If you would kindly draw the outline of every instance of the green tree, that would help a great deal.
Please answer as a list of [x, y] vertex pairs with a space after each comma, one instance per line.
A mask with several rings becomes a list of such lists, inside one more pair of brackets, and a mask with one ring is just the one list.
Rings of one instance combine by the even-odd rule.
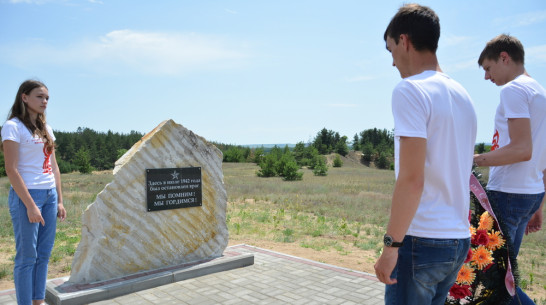
[[375, 162], [376, 167], [382, 169], [388, 169], [390, 164], [390, 163], [387, 157], [387, 154], [383, 152], [381, 152], [380, 151], [379, 156]]
[[333, 167], [342, 167], [343, 163], [343, 162], [339, 154], [336, 154], [336, 155], [333, 162]]
[[353, 138], [352, 147], [353, 150], [356, 151], [360, 151], [362, 148], [358, 134], [355, 134]]
[[313, 172], [315, 176], [326, 176], [328, 171], [328, 167], [324, 156], [318, 155], [315, 159], [314, 161]]
[[269, 153], [269, 155], [273, 155], [275, 159], [276, 160], [280, 159], [283, 154], [283, 152], [279, 147], [275, 145], [271, 150]]
[[304, 157], [298, 163], [302, 166], [308, 166], [311, 170], [314, 166], [314, 160], [319, 154], [318, 149], [314, 146], [310, 145], [305, 148], [304, 155]]
[[55, 138], [57, 162], [62, 173], [71, 172], [75, 170], [79, 170], [76, 159], [82, 156], [77, 154], [82, 149], [87, 151], [88, 162], [92, 169], [104, 170], [113, 168], [116, 160], [121, 156], [117, 153], [121, 150], [125, 151], [129, 149], [142, 138], [143, 134], [133, 131], [128, 134], [121, 134], [110, 131], [106, 133], [98, 132], [88, 128], [79, 127], [76, 132], [67, 132], [54, 130]]
[[57, 161], [60, 173], [70, 173], [78, 170], [78, 167], [73, 164], [69, 162], [59, 158]]
[[263, 146], [262, 147], [255, 149], [254, 153], [254, 157], [253, 162], [257, 164], [259, 164], [264, 160], [265, 152]]
[[296, 161], [299, 165], [303, 165], [301, 163], [304, 158], [305, 158], [306, 146], [304, 143], [305, 142], [298, 142], [295, 146], [293, 150], [293, 155]]
[[283, 150], [283, 154], [289, 154], [291, 153], [290, 149], [288, 145], [285, 145], [284, 149]]
[[128, 150], [129, 149], [127, 149], [121, 148], [123, 149], [118, 149], [116, 153], [116, 161], [120, 159]]
[[482, 153], [486, 152], [485, 143], [482, 142], [482, 143], [477, 144], [476, 147], [476, 151], [478, 154], [482, 154]]
[[228, 150], [224, 152], [223, 161], [226, 162], [244, 162], [246, 159], [244, 155], [244, 151], [240, 148], [236, 147], [232, 147], [228, 149]]
[[388, 147], [394, 146], [394, 138], [393, 133], [385, 129], [382, 130], [375, 128], [365, 130], [360, 133], [360, 143], [363, 145], [367, 143], [371, 143], [374, 148], [377, 148], [381, 142], [385, 142]]
[[260, 177], [268, 177], [279, 176], [283, 178], [283, 180], [302, 180], [303, 173], [299, 171], [300, 167], [297, 162], [293, 154], [287, 146], [282, 150], [276, 146], [267, 154], [263, 157], [263, 161], [259, 163], [260, 169], [256, 174]]
[[318, 132], [316, 136], [311, 145], [315, 147], [320, 155], [326, 155], [335, 152], [345, 156], [348, 154], [349, 150], [346, 136], [342, 136], [337, 132], [324, 128]]
[[347, 138], [348, 137], [344, 136], [340, 138], [335, 145], [335, 152], [343, 156], [345, 156], [349, 153], [349, 149], [347, 143]]
[[75, 164], [78, 168], [79, 172], [83, 174], [88, 174], [92, 172], [92, 169], [90, 161], [89, 153], [85, 148], [81, 147], [76, 154], [75, 159]]
[[293, 157], [288, 153], [284, 153], [276, 160], [275, 165], [275, 170], [277, 174], [277, 175], [282, 176], [284, 172], [285, 168], [289, 162], [293, 160]]
[[320, 154], [325, 155], [331, 153], [335, 148], [337, 143], [340, 139], [339, 133], [324, 128], [318, 133], [313, 142], [313, 146], [315, 146]]
[[376, 152], [378, 153], [382, 152], [386, 154], [388, 156], [393, 156], [394, 154], [394, 146], [389, 144], [387, 140], [384, 139], [380, 141], [380, 142], [375, 148]]
[[121, 134], [108, 131], [107, 133], [97, 132], [91, 129], [79, 127], [76, 132], [72, 132], [54, 131], [56, 139], [56, 151], [57, 161], [60, 167], [61, 160], [66, 162], [63, 166], [65, 170], [69, 170], [71, 165], [75, 166], [77, 152], [82, 148], [88, 152], [89, 162], [92, 167], [100, 170], [113, 168], [115, 162], [120, 156], [118, 154], [119, 150], [128, 150], [137, 142], [142, 138], [142, 134], [132, 130], [130, 134]]
[[263, 161], [259, 164], [260, 170], [257, 171], [257, 175], [260, 177], [273, 177], [277, 175], [276, 168], [276, 162], [277, 160], [275, 155], [269, 154], [264, 157]]
[[285, 165], [284, 165], [282, 173], [280, 173], [280, 176], [283, 177], [283, 180], [292, 181], [298, 180], [302, 180], [303, 174], [303, 172], [299, 171], [300, 168], [297, 163], [294, 159], [289, 159]]
[[373, 144], [370, 142], [365, 143], [363, 146], [362, 152], [363, 150], [362, 160], [365, 162], [370, 162], [374, 161], [375, 149], [374, 151]]

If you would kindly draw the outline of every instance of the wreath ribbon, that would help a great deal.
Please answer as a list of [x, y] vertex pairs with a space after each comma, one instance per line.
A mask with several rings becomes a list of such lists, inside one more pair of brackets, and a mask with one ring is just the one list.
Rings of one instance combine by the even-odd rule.
[[[499, 223], [494, 213], [485, 191], [478, 180], [474, 175], [470, 175], [470, 188], [472, 192], [476, 197], [480, 203], [483, 208], [490, 214], [497, 223]], [[511, 296], [514, 296], [516, 292], [515, 287], [515, 282], [510, 261], [508, 258], [508, 266], [505, 278], [505, 285], [507, 290]], [[499, 225], [499, 231], [503, 234]], [[509, 250], [508, 247], [507, 245], [507, 250]]]

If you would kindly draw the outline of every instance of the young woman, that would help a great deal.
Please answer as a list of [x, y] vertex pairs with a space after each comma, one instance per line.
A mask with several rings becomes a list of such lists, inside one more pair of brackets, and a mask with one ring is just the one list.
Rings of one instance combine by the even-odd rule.
[[8, 200], [14, 230], [16, 249], [14, 272], [14, 278], [17, 300], [19, 305], [35, 305], [44, 304], [48, 264], [54, 242], [56, 229], [56, 216], [63, 220], [67, 215], [62, 202], [60, 172], [55, 158], [54, 147], [54, 136], [51, 128], [46, 122], [45, 112], [49, 97], [48, 89], [43, 83], [33, 80], [27, 80], [21, 84], [6, 122], [3, 126], [1, 132], [6, 172], [11, 184]]

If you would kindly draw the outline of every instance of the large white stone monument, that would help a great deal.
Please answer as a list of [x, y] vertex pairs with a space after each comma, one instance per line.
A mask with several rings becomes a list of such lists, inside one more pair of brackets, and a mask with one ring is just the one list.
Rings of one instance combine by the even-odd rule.
[[[228, 233], [226, 219], [227, 194], [223, 183], [222, 154], [216, 147], [187, 129], [171, 120], [166, 120], [146, 135], [116, 162], [113, 181], [107, 185], [97, 196], [96, 200], [87, 208], [82, 217], [82, 237], [75, 254], [69, 282], [76, 284], [84, 284], [112, 279], [154, 269], [220, 257], [228, 244]], [[147, 170], [166, 168], [201, 167], [202, 204], [200, 206], [152, 211], [147, 208], [148, 200]], [[181, 197], [188, 193], [180, 193]]]

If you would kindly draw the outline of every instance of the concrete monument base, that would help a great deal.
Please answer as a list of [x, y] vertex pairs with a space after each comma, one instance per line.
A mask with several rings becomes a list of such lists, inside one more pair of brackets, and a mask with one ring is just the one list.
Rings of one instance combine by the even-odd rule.
[[243, 254], [236, 252], [230, 252], [226, 251], [223, 256], [218, 258], [168, 267], [135, 274], [128, 276], [110, 280], [85, 284], [75, 284], [68, 282], [68, 277], [61, 278], [48, 281], [46, 291], [46, 302], [51, 305], [76, 305], [92, 303], [114, 298], [119, 296], [179, 281], [185, 280], [218, 272], [249, 266], [254, 264], [254, 254]]

